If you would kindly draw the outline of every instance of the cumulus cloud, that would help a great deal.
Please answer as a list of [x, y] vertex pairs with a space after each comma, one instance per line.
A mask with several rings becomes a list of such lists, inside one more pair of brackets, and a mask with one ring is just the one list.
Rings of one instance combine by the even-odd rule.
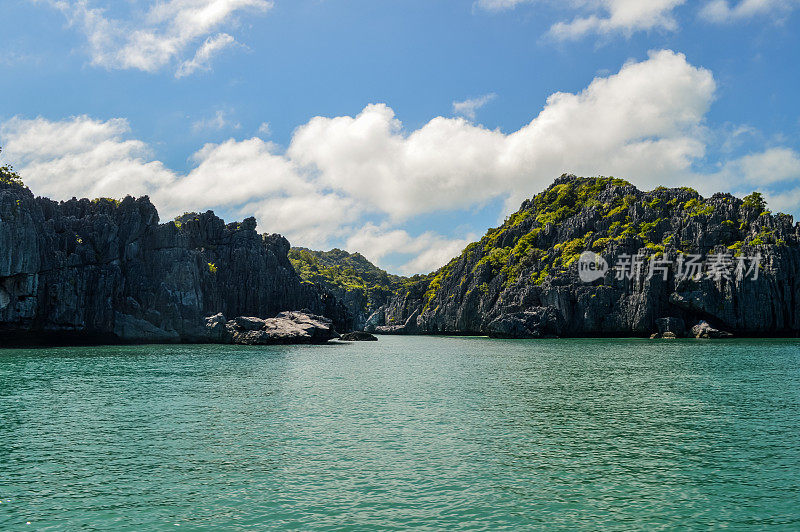
[[587, 4], [595, 5], [596, 12], [586, 17], [578, 17], [569, 22], [559, 22], [551, 27], [550, 34], [557, 39], [577, 39], [593, 33], [604, 35], [619, 33], [629, 36], [636, 31], [660, 29], [672, 31], [676, 30], [678, 26], [673, 14], [674, 9], [686, 0], [604, 0], [600, 2], [583, 2]]
[[148, 194], [174, 181], [174, 174], [160, 162], [150, 160], [150, 150], [143, 142], [126, 138], [131, 129], [125, 119], [98, 121], [83, 115], [59, 122], [54, 122], [41, 118], [29, 120], [14, 118], [4, 123], [0, 129], [5, 156], [24, 172], [25, 181], [36, 193], [60, 199], [74, 197], [121, 197], [127, 194], [138, 195]]
[[0, 126], [0, 145], [34, 191], [57, 198], [149, 194], [166, 219], [185, 210], [219, 209], [237, 216], [256, 215], [261, 230], [286, 234], [294, 244], [321, 248], [341, 242], [379, 263], [401, 260], [403, 273], [430, 271], [458, 253], [473, 235], [449, 238], [435, 233], [410, 233], [405, 223], [414, 216], [445, 211], [462, 212], [498, 199], [505, 201], [504, 214], [515, 211], [521, 201], [542, 190], [563, 172], [624, 177], [641, 187], [691, 185], [710, 193], [721, 189], [744, 194], [758, 187], [783, 206], [794, 198], [781, 191], [800, 189], [800, 153], [779, 145], [720, 163], [717, 168], [701, 174], [693, 166], [705, 160], [707, 146], [717, 136], [708, 131], [704, 119], [714, 98], [715, 82], [710, 71], [691, 65], [682, 54], [656, 50], [644, 61], [627, 63], [615, 74], [595, 78], [582, 92], [551, 94], [542, 110], [519, 130], [507, 133], [477, 125], [461, 117], [437, 117], [409, 132], [386, 104], [367, 105], [357, 116], [315, 117], [297, 128], [286, 149], [257, 137], [205, 145], [191, 157], [192, 168], [187, 173], [174, 172], [152, 157], [145, 143], [131, 138], [127, 121], [119, 119], [100, 121], [84, 116], [61, 121], [15, 118]]
[[475, 98], [467, 99], [463, 101], [454, 101], [452, 105], [454, 114], [466, 117], [474, 121], [476, 117], [476, 112], [481, 108], [497, 97], [495, 93], [491, 93]]
[[756, 16], [771, 15], [783, 16], [795, 8], [800, 7], [800, 3], [796, 0], [740, 0], [737, 4], [726, 0], [712, 0], [705, 5], [700, 12], [701, 17], [709, 21], [717, 23], [728, 23], [748, 19]]
[[478, 236], [470, 235], [462, 239], [449, 239], [432, 232], [426, 232], [417, 236], [410, 235], [407, 231], [400, 229], [391, 229], [387, 227], [368, 223], [349, 237], [345, 246], [349, 249], [367, 250], [364, 255], [371, 260], [379, 263], [385, 256], [395, 253], [414, 255], [412, 260], [400, 266], [400, 272], [407, 274], [432, 271], [444, 264], [457, 255], [471, 242]]
[[690, 65], [682, 54], [661, 50], [651, 53], [647, 61], [626, 64], [617, 74], [594, 80], [582, 93], [553, 93], [541, 113], [518, 131], [508, 134], [473, 124], [461, 118], [435, 118], [417, 130], [407, 133], [387, 105], [370, 105], [355, 117], [315, 118], [297, 129], [287, 153], [291, 159], [317, 172], [322, 183], [377, 207], [397, 220], [435, 210], [461, 208], [505, 195], [514, 206], [565, 171], [591, 175], [599, 170], [609, 174], [635, 176], [646, 184], [672, 181], [685, 174], [694, 160], [704, 155], [703, 119], [713, 98], [715, 83], [710, 71]]
[[702, 193], [709, 194], [722, 190], [741, 195], [757, 190], [766, 194], [772, 209], [798, 214], [800, 190], [800, 153], [785, 147], [770, 147], [760, 152], [752, 153], [723, 163], [718, 171], [702, 176], [702, 184], [697, 188]]
[[[570, 21], [560, 21], [552, 26], [549, 33], [553, 37], [560, 40], [578, 39], [590, 34], [608, 35], [620, 33], [628, 37], [637, 31], [661, 30], [674, 31], [679, 27], [673, 13], [675, 9], [687, 0], [572, 0], [568, 2], [559, 1], [557, 5], [561, 8], [580, 12], [584, 16], [577, 16]], [[488, 10], [499, 10], [515, 8], [518, 4], [550, 1], [556, 3], [549, 0], [478, 0], [477, 4]]]
[[110, 18], [107, 14], [109, 4], [98, 6], [90, 0], [49, 0], [49, 4], [60, 10], [72, 26], [79, 28], [86, 36], [92, 64], [112, 69], [137, 69], [148, 72], [155, 72], [181, 58], [200, 40], [206, 39], [195, 52], [192, 58], [183, 60], [176, 73], [178, 77], [186, 76], [198, 70], [207, 70], [214, 55], [235, 43], [234, 38], [226, 33], [211, 36], [219, 27], [230, 23], [236, 14], [244, 11], [267, 12], [274, 4], [267, 0], [173, 0], [150, 2], [149, 8], [125, 20]]
[[223, 50], [235, 44], [235, 40], [232, 36], [222, 33], [208, 38], [196, 52], [193, 58], [182, 63], [176, 72], [175, 76], [179, 78], [188, 76], [199, 70], [207, 71], [211, 69], [210, 64], [213, 57], [217, 55]]

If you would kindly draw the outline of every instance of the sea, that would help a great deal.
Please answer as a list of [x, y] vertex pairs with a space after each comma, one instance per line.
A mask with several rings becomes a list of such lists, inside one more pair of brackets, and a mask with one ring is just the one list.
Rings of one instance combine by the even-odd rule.
[[674, 340], [602, 339], [503, 340], [475, 337], [383, 336], [376, 342], [270, 347], [195, 345], [79, 347], [0, 350], [0, 530], [551, 530], [800, 529], [800, 340]]

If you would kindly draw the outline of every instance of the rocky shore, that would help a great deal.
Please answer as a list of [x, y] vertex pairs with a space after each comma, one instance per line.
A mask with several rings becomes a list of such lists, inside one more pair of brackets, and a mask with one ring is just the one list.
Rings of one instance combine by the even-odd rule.
[[28, 188], [14, 183], [0, 183], [0, 346], [26, 344], [145, 342], [208, 342], [205, 318], [212, 315], [274, 317], [283, 312], [301, 309], [328, 318], [337, 330], [350, 331], [352, 319], [344, 305], [322, 287], [301, 280], [288, 260], [289, 243], [282, 235], [258, 235], [254, 218], [227, 224], [212, 212], [184, 214], [173, 221], [159, 224], [159, 214], [147, 197], [139, 198], [55, 201], [34, 196]]
[[[368, 319], [367, 331], [384, 334], [479, 334], [508, 338], [639, 336], [720, 338], [734, 336], [797, 336], [800, 332], [800, 227], [789, 215], [770, 213], [760, 196], [754, 193], [743, 200], [726, 193], [704, 198], [690, 188], [640, 190], [623, 180], [611, 178], [582, 178], [564, 175], [544, 192], [527, 201], [499, 227], [491, 230], [444, 267], [399, 292]], [[585, 252], [607, 265], [595, 279], [582, 279], [579, 269]], [[695, 270], [686, 265], [695, 260]]]
[[[720, 338], [735, 336], [797, 336], [800, 332], [800, 226], [788, 215], [771, 213], [757, 193], [742, 200], [726, 193], [704, 198], [691, 188], [640, 190], [621, 179], [562, 176], [548, 189], [522, 204], [521, 209], [434, 273], [407, 279], [389, 275], [356, 253], [295, 250], [291, 263], [289, 242], [281, 235], [258, 235], [254, 218], [227, 225], [212, 212], [188, 213], [163, 224], [148, 197], [138, 198], [55, 201], [35, 196], [17, 181], [0, 182], [0, 346], [28, 344], [143, 342], [210, 342], [252, 344], [325, 342], [355, 328], [378, 334], [481, 334], [501, 338], [585, 337]], [[359, 333], [343, 337], [354, 342], [375, 338]], [[695, 270], [688, 271], [687, 258], [696, 257]]]

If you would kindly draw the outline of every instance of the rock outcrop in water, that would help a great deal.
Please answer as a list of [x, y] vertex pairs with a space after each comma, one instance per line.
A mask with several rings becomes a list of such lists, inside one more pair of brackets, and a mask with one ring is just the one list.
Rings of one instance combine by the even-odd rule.
[[272, 318], [263, 319], [255, 317], [240, 317], [227, 321], [222, 313], [206, 318], [206, 328], [207, 338], [210, 343], [230, 343], [244, 345], [305, 344], [322, 344], [339, 337], [333, 326], [332, 319], [304, 312], [283, 312]]
[[344, 341], [376, 341], [379, 339], [377, 337], [369, 333], [362, 331], [354, 331], [341, 335], [340, 339]]
[[[778, 335], [796, 336], [800, 330], [800, 224], [795, 225], [790, 215], [768, 213], [759, 195], [751, 195], [744, 201], [726, 193], [704, 198], [690, 188], [668, 189], [661, 187], [647, 193], [620, 179], [562, 176], [548, 189], [527, 202], [499, 228], [493, 229], [444, 267], [409, 286], [370, 318], [368, 330], [383, 333], [428, 334], [486, 334], [499, 337], [522, 338], [557, 336], [684, 336], [723, 337], [727, 334], [759, 336]], [[611, 267], [589, 283], [580, 279], [578, 268], [582, 252], [595, 252]], [[698, 277], [687, 263], [693, 253], [705, 260]], [[750, 258], [760, 256], [757, 279]], [[602, 263], [592, 260], [593, 269]]]
[[351, 319], [345, 307], [330, 293], [299, 278], [288, 259], [289, 242], [280, 235], [258, 235], [254, 218], [227, 225], [212, 212], [185, 214], [174, 221], [160, 225], [157, 211], [148, 199], [127, 197], [119, 202], [107, 199], [57, 202], [35, 196], [21, 184], [0, 179], [0, 346], [12, 343], [107, 342], [207, 342], [204, 318], [213, 315], [272, 317], [283, 311], [302, 309], [328, 317], [341, 330], [351, 330]]

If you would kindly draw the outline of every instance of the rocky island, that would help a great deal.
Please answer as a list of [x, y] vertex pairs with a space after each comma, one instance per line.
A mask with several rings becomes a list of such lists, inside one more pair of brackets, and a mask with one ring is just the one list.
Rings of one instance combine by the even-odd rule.
[[254, 218], [227, 224], [212, 212], [187, 213], [168, 223], [159, 223], [159, 214], [147, 197], [138, 198], [55, 201], [34, 196], [8, 168], [0, 178], [0, 345], [29, 344], [144, 342], [198, 342], [223, 341], [209, 335], [206, 318], [220, 313], [228, 317], [253, 316], [263, 319], [276, 317], [280, 312], [300, 310], [327, 317], [334, 328], [345, 332], [352, 328], [350, 314], [341, 302], [320, 286], [301, 280], [288, 260], [289, 242], [280, 235], [258, 235]]
[[[508, 338], [575, 336], [652, 336], [657, 337], [796, 336], [800, 330], [800, 229], [787, 214], [771, 214], [758, 193], [741, 200], [727, 193], [704, 198], [690, 188], [658, 188], [647, 193], [620, 179], [563, 176], [438, 271], [410, 278], [390, 275], [360, 255], [338, 250], [323, 252], [291, 247], [285, 238], [276, 234], [258, 235], [254, 218], [227, 224], [212, 212], [186, 214], [163, 224], [149, 198], [51, 200], [35, 196], [7, 166], [0, 179], [0, 344], [28, 344], [124, 342], [208, 342], [253, 344], [326, 341], [352, 329], [385, 334], [479, 334]], [[580, 270], [587, 257], [602, 268], [588, 280]], [[709, 270], [709, 258], [723, 262], [727, 269]], [[703, 263], [687, 262], [685, 257], [702, 257]], [[611, 265], [628, 264], [627, 272]], [[348, 339], [371, 339], [351, 334]]]
[[[626, 181], [612, 178], [584, 178], [564, 174], [546, 190], [527, 201], [499, 227], [491, 230], [442, 268], [399, 291], [368, 319], [367, 331], [401, 334], [486, 334], [499, 337], [532, 338], [555, 336], [661, 336], [666, 337], [797, 336], [800, 331], [800, 226], [787, 214], [771, 214], [758, 192], [741, 199], [721, 192], [706, 199], [690, 188], [659, 188], [645, 193]], [[585, 254], [609, 267], [590, 280], [580, 279], [579, 266]]]

